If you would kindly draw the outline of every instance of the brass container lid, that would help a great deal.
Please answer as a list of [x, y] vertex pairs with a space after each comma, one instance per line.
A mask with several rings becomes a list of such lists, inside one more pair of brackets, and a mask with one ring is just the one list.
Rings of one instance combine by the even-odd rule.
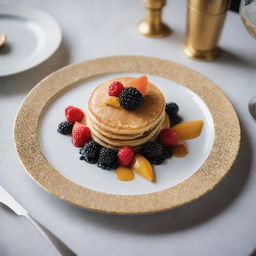
[[203, 12], [208, 14], [215, 15], [224, 13], [229, 9], [230, 3], [232, 1], [228, 0], [188, 0], [188, 6], [191, 8], [198, 10], [199, 12]]

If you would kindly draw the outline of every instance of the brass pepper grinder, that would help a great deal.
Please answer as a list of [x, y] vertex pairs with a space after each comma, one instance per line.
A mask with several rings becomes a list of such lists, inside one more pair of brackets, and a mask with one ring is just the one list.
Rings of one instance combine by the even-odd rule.
[[163, 23], [161, 19], [162, 9], [165, 6], [166, 2], [165, 0], [144, 0], [144, 5], [147, 10], [146, 11], [146, 15], [145, 20], [141, 21], [138, 26], [138, 29], [141, 34], [145, 35], [145, 36], [158, 38], [168, 36], [171, 32], [171, 31], [168, 26]]
[[220, 53], [220, 49], [217, 47], [218, 43], [224, 23], [227, 11], [230, 5], [230, 0], [187, 0], [187, 25], [186, 38], [184, 47], [184, 51], [187, 56], [194, 59], [199, 60], [212, 60], [216, 58]]

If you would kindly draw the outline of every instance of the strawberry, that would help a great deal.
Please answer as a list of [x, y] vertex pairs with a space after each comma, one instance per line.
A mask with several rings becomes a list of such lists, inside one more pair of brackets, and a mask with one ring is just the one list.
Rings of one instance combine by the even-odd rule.
[[80, 109], [73, 106], [68, 106], [65, 110], [65, 116], [67, 121], [73, 123], [77, 122], [81, 122], [82, 118], [83, 120], [84, 115], [83, 111]]
[[130, 147], [126, 146], [122, 148], [118, 151], [118, 161], [120, 165], [124, 166], [128, 166], [133, 162], [134, 158], [134, 153], [132, 149]]
[[113, 96], [118, 97], [121, 92], [124, 88], [124, 86], [121, 82], [117, 81], [114, 81], [114, 82], [110, 84], [108, 92], [109, 96]]
[[75, 122], [74, 126], [72, 130], [72, 142], [75, 147], [83, 147], [86, 142], [88, 142], [91, 138], [91, 133], [90, 129], [86, 126], [78, 122]]
[[158, 139], [159, 143], [163, 146], [172, 146], [172, 147], [177, 145], [178, 143], [178, 137], [176, 133], [170, 128], [166, 128], [166, 129], [161, 130], [160, 134], [158, 135]]

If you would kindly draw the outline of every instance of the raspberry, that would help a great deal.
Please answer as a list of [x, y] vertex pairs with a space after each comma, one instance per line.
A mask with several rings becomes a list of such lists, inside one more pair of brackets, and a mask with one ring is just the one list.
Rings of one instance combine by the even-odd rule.
[[73, 123], [77, 122], [81, 122], [82, 118], [83, 120], [84, 115], [83, 111], [80, 109], [72, 106], [68, 106], [65, 110], [65, 116], [67, 121]]
[[84, 145], [84, 147], [80, 149], [80, 153], [81, 155], [80, 160], [84, 160], [89, 163], [94, 164], [98, 161], [100, 151], [101, 147], [98, 143], [92, 140], [90, 141]]
[[136, 88], [132, 87], [127, 87], [120, 93], [119, 98], [120, 105], [125, 109], [129, 110], [133, 110], [137, 108], [141, 105], [142, 101], [142, 95]]
[[72, 132], [72, 142], [75, 147], [83, 147], [85, 143], [89, 141], [91, 138], [91, 133], [89, 128], [82, 124], [78, 122], [75, 122]]
[[100, 153], [98, 161], [97, 166], [103, 169], [108, 170], [113, 169], [118, 167], [117, 160], [117, 152], [109, 148], [102, 147], [100, 151]]
[[67, 122], [68, 121], [65, 121], [61, 122], [58, 126], [58, 127], [57, 131], [62, 134], [65, 135], [71, 134], [73, 126], [73, 123]]
[[165, 128], [167, 129], [163, 129], [158, 136], [158, 140], [161, 145], [166, 146], [172, 146], [172, 147], [177, 145], [178, 143], [178, 137], [176, 133], [170, 128]]
[[167, 103], [165, 109], [166, 113], [170, 116], [172, 116], [177, 115], [177, 114], [179, 110], [179, 108], [177, 104], [173, 102], [169, 103]]
[[113, 96], [118, 97], [120, 94], [123, 89], [124, 91], [124, 87], [122, 83], [118, 81], [114, 81], [114, 82], [110, 84], [108, 92], [109, 96]]
[[129, 166], [132, 162], [134, 158], [134, 153], [132, 149], [130, 147], [126, 146], [122, 148], [119, 151], [117, 157], [118, 155], [118, 161], [120, 165], [125, 166]]

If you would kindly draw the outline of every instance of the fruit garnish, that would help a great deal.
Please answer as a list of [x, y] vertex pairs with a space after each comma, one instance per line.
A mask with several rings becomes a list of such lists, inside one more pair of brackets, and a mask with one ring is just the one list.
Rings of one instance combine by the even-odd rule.
[[118, 151], [118, 161], [120, 165], [124, 166], [128, 166], [133, 162], [134, 158], [134, 153], [132, 149], [130, 147], [126, 146], [122, 148]]
[[68, 121], [65, 121], [61, 122], [58, 126], [58, 127], [57, 131], [62, 134], [65, 135], [71, 134], [72, 133], [73, 123], [67, 122]]
[[124, 89], [124, 87], [122, 83], [118, 81], [114, 81], [114, 82], [110, 84], [108, 92], [109, 96], [113, 96], [118, 97], [123, 89]]
[[147, 76], [142, 76], [140, 77], [135, 79], [125, 85], [125, 87], [134, 87], [141, 93], [143, 97], [147, 94], [148, 82]]
[[122, 181], [129, 181], [134, 179], [134, 175], [133, 171], [129, 168], [127, 167], [122, 166], [118, 167], [115, 171], [115, 174], [116, 178]]
[[117, 152], [112, 149], [104, 147], [102, 147], [100, 151], [99, 158], [97, 164], [97, 166], [103, 169], [108, 170], [112, 169], [117, 168], [118, 164], [117, 163]]
[[145, 144], [144, 145], [140, 152], [151, 164], [155, 164], [157, 165], [163, 163], [166, 158], [165, 159], [164, 152], [164, 147], [160, 144], [158, 142], [152, 141], [150, 142], [148, 142]]
[[109, 96], [111, 97], [108, 97], [104, 103], [106, 106], [111, 106], [117, 108], [121, 108], [118, 98], [113, 96]]
[[65, 110], [65, 116], [67, 121], [73, 123], [77, 122], [81, 122], [82, 118], [83, 120], [84, 115], [83, 111], [80, 109], [73, 106], [68, 106]]
[[180, 123], [182, 120], [182, 119], [179, 115], [175, 115], [173, 116], [169, 116], [170, 124], [171, 127], [175, 126], [175, 125]]
[[177, 145], [178, 143], [178, 137], [176, 133], [170, 128], [168, 128], [161, 130], [161, 131], [158, 136], [158, 140], [161, 145], [166, 146], [171, 146], [173, 147]]
[[150, 181], [154, 181], [155, 177], [154, 176], [154, 171], [152, 166], [148, 160], [146, 158], [139, 154], [136, 154], [133, 162], [131, 166], [132, 170], [146, 179]]
[[172, 148], [172, 153], [173, 157], [181, 158], [184, 157], [188, 154], [188, 149], [186, 145], [187, 144], [181, 143], [183, 144], [179, 144]]
[[166, 113], [170, 116], [171, 115], [177, 115], [177, 114], [179, 110], [179, 108], [177, 104], [173, 102], [169, 102], [171, 103], [166, 103], [165, 109]]
[[177, 135], [180, 140], [184, 140], [191, 139], [198, 137], [200, 135], [203, 125], [204, 124], [202, 120], [196, 120], [194, 121], [190, 121], [181, 123], [176, 125], [172, 127], [172, 129]]
[[72, 130], [72, 142], [75, 147], [83, 147], [85, 143], [89, 141], [91, 138], [91, 133], [90, 129], [86, 126], [78, 122], [75, 122], [75, 123]]
[[80, 159], [92, 164], [96, 163], [98, 160], [101, 147], [98, 143], [92, 140], [88, 142], [84, 145], [84, 147], [80, 149], [79, 153], [81, 154]]
[[127, 87], [120, 93], [119, 98], [119, 102], [122, 108], [129, 110], [133, 110], [137, 108], [141, 105], [142, 101], [142, 95], [136, 88], [132, 87]]

